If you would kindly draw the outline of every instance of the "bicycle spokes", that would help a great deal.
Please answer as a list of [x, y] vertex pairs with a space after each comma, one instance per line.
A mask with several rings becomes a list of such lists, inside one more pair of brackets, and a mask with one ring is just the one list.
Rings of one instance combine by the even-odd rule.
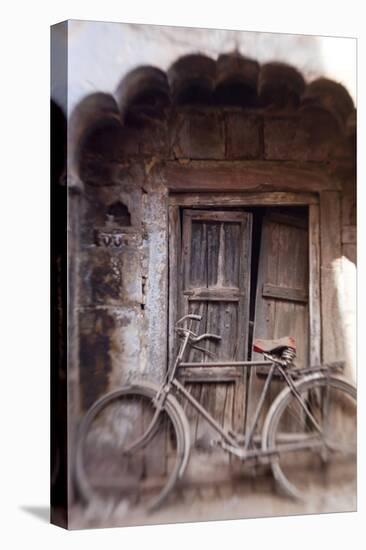
[[[274, 464], [274, 473], [276, 478], [287, 493], [294, 496], [305, 495], [322, 495], [323, 499], [328, 495], [338, 493], [342, 488], [350, 494], [355, 495], [356, 466], [356, 402], [351, 386], [335, 379], [319, 378], [318, 380], [298, 385], [298, 391], [322, 431], [317, 430], [306, 411], [301, 405], [297, 396], [290, 392], [279, 404], [268, 423], [267, 446], [278, 451]], [[353, 490], [349, 491], [352, 484]]]
[[164, 409], [157, 411], [152, 396], [135, 390], [106, 398], [105, 403], [95, 409], [83, 423], [79, 446], [78, 463], [78, 479], [81, 490], [87, 500], [113, 501], [148, 507], [158, 501], [168, 483], [173, 485], [177, 476], [182, 454], [182, 444], [180, 431], [174, 416]]

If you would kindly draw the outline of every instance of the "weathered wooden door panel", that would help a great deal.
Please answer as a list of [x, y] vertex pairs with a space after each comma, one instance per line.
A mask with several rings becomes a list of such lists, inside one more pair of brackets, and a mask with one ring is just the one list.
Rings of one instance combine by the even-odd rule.
[[[251, 214], [243, 212], [192, 210], [185, 210], [183, 214], [182, 273], [182, 283], [181, 308], [182, 314], [197, 313], [203, 316], [198, 332], [211, 332], [221, 335], [222, 339], [219, 344], [212, 341], [205, 342], [204, 346], [216, 355], [215, 360], [245, 359], [247, 355], [247, 343], [250, 288]], [[232, 382], [191, 383], [190, 388], [193, 395], [212, 413], [214, 417], [226, 426], [239, 428], [243, 419], [244, 399], [243, 374], [238, 372]], [[208, 425], [192, 411], [187, 410], [191, 423], [192, 434], [195, 440], [208, 431]], [[188, 360], [203, 362], [213, 359], [193, 349]], [[216, 371], [220, 373], [219, 366]]]
[[[298, 366], [304, 366], [308, 364], [309, 354], [309, 321], [308, 298], [309, 273], [308, 256], [308, 222], [306, 210], [284, 209], [268, 209], [263, 219], [256, 300], [254, 337], [274, 339], [289, 335], [295, 337], [297, 346], [297, 357], [296, 362]], [[254, 380], [251, 393], [251, 401], [254, 402], [262, 385], [258, 380]], [[281, 389], [282, 384], [274, 383], [270, 393], [272, 397]], [[260, 354], [254, 354], [253, 359], [260, 359]], [[253, 403], [250, 409], [253, 410]]]

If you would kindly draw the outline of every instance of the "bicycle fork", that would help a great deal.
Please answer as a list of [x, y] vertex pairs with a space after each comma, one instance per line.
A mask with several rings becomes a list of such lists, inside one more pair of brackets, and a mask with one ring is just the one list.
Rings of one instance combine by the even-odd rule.
[[123, 454], [128, 454], [132, 452], [137, 451], [144, 447], [144, 446], [148, 444], [155, 434], [159, 424], [159, 416], [162, 408], [157, 408], [150, 423], [146, 430], [142, 435], [142, 436], [137, 439], [131, 443], [128, 447], [123, 450]]
[[170, 390], [170, 384], [164, 384], [160, 389], [153, 400], [153, 403], [155, 407], [155, 411], [153, 416], [145, 432], [137, 439], [131, 443], [128, 447], [123, 450], [124, 454], [128, 454], [135, 451], [139, 450], [149, 443], [156, 433], [159, 423], [159, 417], [161, 412], [164, 408], [165, 401]]

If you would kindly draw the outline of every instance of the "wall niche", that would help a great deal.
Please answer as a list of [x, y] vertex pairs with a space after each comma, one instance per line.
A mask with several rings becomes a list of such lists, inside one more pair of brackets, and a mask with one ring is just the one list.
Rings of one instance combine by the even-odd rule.
[[119, 248], [124, 244], [128, 245], [132, 234], [130, 233], [134, 231], [131, 221], [131, 215], [129, 209], [122, 201], [119, 200], [109, 205], [105, 210], [104, 223], [102, 226], [95, 229], [95, 242], [98, 246]]

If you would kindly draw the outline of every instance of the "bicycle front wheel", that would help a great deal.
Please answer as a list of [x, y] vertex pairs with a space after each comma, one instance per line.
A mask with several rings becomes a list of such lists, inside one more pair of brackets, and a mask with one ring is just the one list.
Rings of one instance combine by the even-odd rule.
[[[337, 498], [348, 507], [355, 507], [357, 466], [356, 458], [356, 388], [340, 378], [316, 376], [296, 383], [297, 397], [287, 386], [270, 407], [263, 429], [263, 449], [276, 451], [271, 463], [275, 479], [284, 492], [289, 496], [301, 499], [305, 497], [319, 499], [324, 503], [328, 497], [333, 504]], [[299, 396], [304, 403], [300, 403]]]
[[157, 390], [149, 385], [136, 385], [122, 388], [101, 398], [88, 410], [81, 423], [76, 448], [76, 466], [75, 471], [76, 485], [83, 500], [89, 503], [108, 501], [118, 505], [123, 502], [128, 507], [137, 506], [150, 510], [157, 507], [169, 493], [180, 476], [188, 458], [184, 430], [184, 423], [170, 396], [166, 400], [164, 407], [158, 414], [153, 400]]

